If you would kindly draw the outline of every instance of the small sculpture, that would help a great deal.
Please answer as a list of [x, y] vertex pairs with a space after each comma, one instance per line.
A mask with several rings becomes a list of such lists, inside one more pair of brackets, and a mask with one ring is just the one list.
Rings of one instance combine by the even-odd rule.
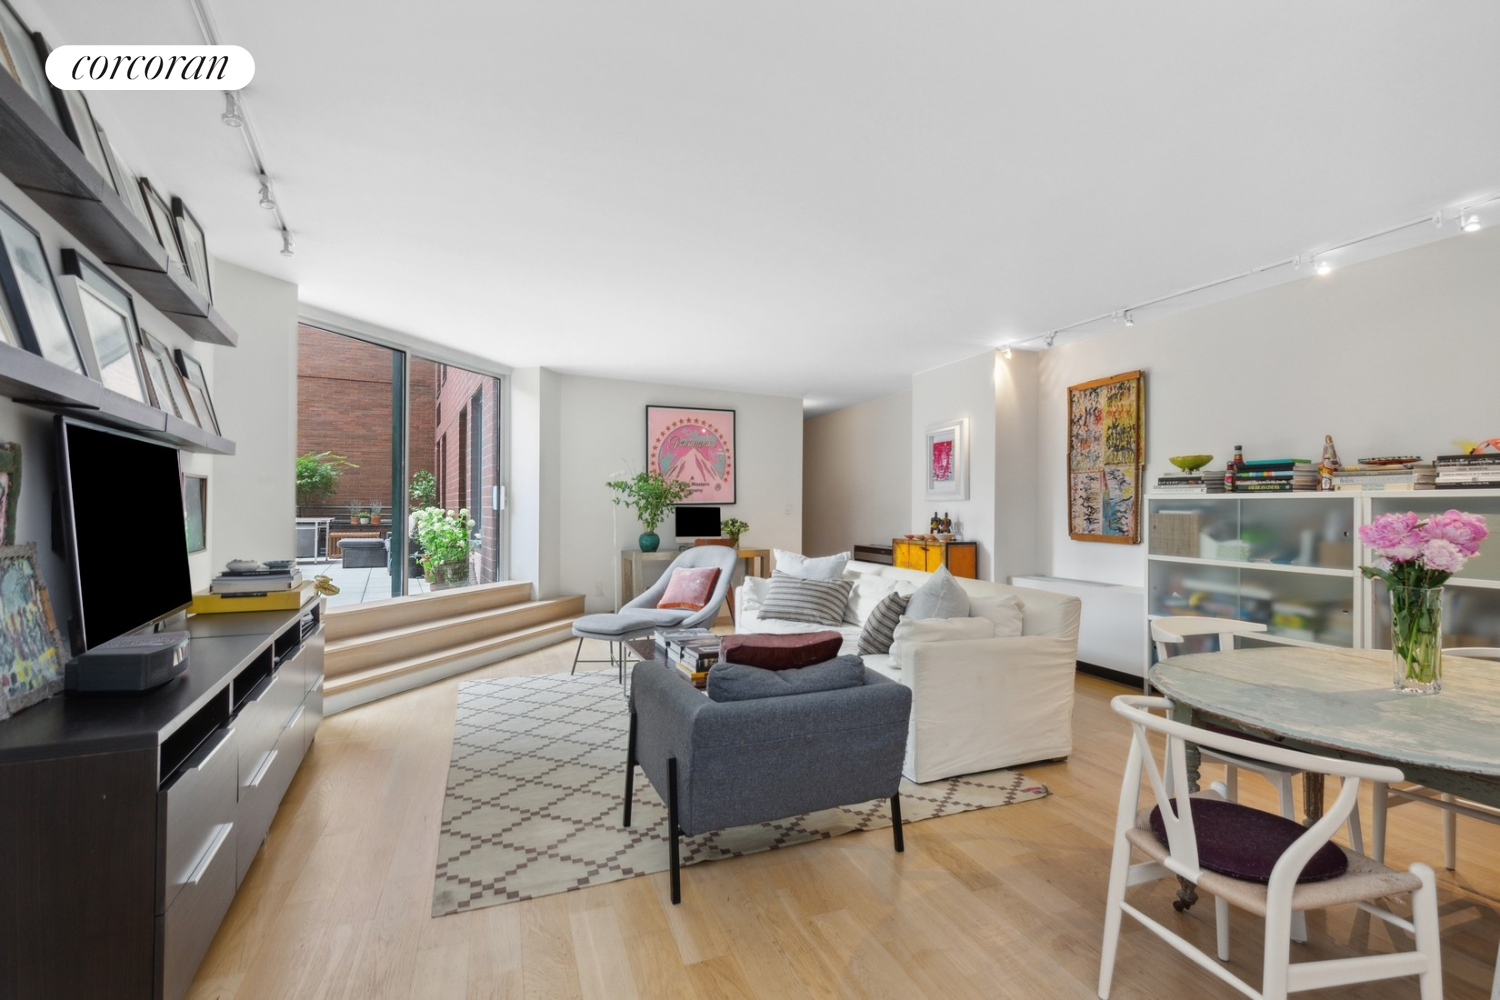
[[940, 523], [940, 534], [952, 534], [952, 521], [947, 512], [944, 513]]
[[1334, 487], [1332, 480], [1333, 474], [1341, 470], [1342, 466], [1337, 454], [1331, 435], [1326, 435], [1319, 470], [1319, 491], [1332, 491]]

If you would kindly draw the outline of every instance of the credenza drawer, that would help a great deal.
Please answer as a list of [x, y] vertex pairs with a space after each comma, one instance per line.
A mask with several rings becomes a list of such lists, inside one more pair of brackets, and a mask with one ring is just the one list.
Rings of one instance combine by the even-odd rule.
[[227, 728], [217, 730], [195, 751], [171, 785], [159, 793], [160, 827], [163, 832], [163, 853], [162, 876], [158, 888], [157, 913], [165, 912], [181, 889], [195, 874], [223, 825], [233, 822], [237, 797], [237, 773], [236, 730]]
[[305, 750], [311, 745], [324, 715], [323, 705], [324, 699], [323, 688], [324, 680], [321, 674], [307, 693], [304, 704], [303, 726], [304, 734], [303, 745]]
[[240, 800], [236, 810], [237, 840], [236, 884], [242, 881], [263, 841], [282, 798], [303, 756], [304, 744], [302, 716], [297, 714], [277, 735], [277, 739], [261, 757], [249, 777], [240, 787]]
[[199, 863], [165, 913], [157, 917], [157, 942], [161, 951], [159, 995], [168, 1000], [176, 1000], [187, 992], [197, 968], [210, 945], [235, 893], [235, 825], [226, 823], [219, 826]]

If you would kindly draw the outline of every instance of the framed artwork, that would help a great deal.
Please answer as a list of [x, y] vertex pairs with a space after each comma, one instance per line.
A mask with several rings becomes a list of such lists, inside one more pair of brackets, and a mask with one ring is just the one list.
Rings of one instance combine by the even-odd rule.
[[148, 231], [152, 231], [152, 221], [141, 192], [139, 179], [117, 154], [105, 130], [95, 122], [96, 129], [115, 188], [131, 211], [146, 227]]
[[[60, 106], [63, 132], [84, 154], [90, 163], [114, 190], [115, 180], [111, 173], [104, 149], [98, 134], [96, 124], [84, 93], [78, 90], [60, 90], [55, 90], [57, 102]], [[47, 53], [49, 49], [39, 33], [36, 37], [39, 53]]]
[[202, 228], [181, 199], [174, 196], [172, 200], [172, 211], [189, 279], [212, 300], [206, 243]]
[[720, 505], [736, 503], [735, 410], [653, 406], [646, 406], [647, 471], [661, 473], [665, 478], [685, 480], [692, 485], [693, 491], [682, 505], [709, 504]]
[[168, 413], [200, 426], [183, 381], [172, 359], [171, 351], [155, 336], [143, 330], [141, 336], [148, 362], [147, 369], [149, 379], [157, 396], [154, 405]]
[[128, 292], [100, 269], [71, 249], [64, 249], [62, 258], [64, 273], [75, 276], [84, 320], [99, 370], [97, 376], [107, 388], [142, 402], [149, 402], [145, 379], [136, 349], [140, 336], [132, 298]]
[[13, 545], [15, 540], [15, 526], [21, 483], [21, 446], [17, 443], [8, 443], [0, 446], [0, 545]]
[[183, 253], [172, 220], [172, 216], [167, 204], [146, 178], [140, 178], [139, 183], [141, 195], [146, 206], [155, 236], [166, 251], [169, 261], [185, 269]]
[[1074, 540], [1134, 544], [1140, 541], [1140, 504], [1144, 465], [1144, 372], [1133, 371], [1068, 387], [1068, 509], [1069, 536]]
[[0, 547], [0, 720], [60, 692], [63, 684], [65, 662], [61, 638], [56, 626], [46, 587], [38, 570], [35, 545]]
[[186, 533], [188, 552], [204, 551], [206, 547], [206, 512], [208, 508], [207, 495], [207, 477], [185, 474], [183, 481], [184, 508], [186, 513]]
[[5, 54], [5, 68], [21, 85], [59, 129], [64, 129], [62, 118], [45, 73], [45, 63], [36, 39], [6, 0], [0, 0], [0, 44]]
[[180, 348], [174, 351], [178, 370], [185, 381], [187, 390], [200, 418], [200, 426], [211, 430], [216, 434], [223, 434], [212, 404], [205, 372], [200, 362]]
[[9, 315], [26, 349], [78, 374], [88, 374], [66, 315], [56, 281], [50, 270], [40, 234], [6, 206], [0, 203], [0, 242], [3, 246], [3, 262], [0, 266], [0, 280], [9, 308]]
[[926, 500], [967, 500], [969, 495], [968, 464], [967, 418], [929, 427], [926, 432], [923, 456]]

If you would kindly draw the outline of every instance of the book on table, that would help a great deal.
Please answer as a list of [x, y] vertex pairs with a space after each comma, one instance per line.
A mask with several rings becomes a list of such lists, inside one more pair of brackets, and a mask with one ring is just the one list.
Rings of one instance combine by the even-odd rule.
[[280, 592], [299, 588], [303, 580], [302, 574], [297, 569], [289, 572], [269, 573], [250, 573], [222, 574], [214, 578], [210, 587], [211, 594], [263, 594]]

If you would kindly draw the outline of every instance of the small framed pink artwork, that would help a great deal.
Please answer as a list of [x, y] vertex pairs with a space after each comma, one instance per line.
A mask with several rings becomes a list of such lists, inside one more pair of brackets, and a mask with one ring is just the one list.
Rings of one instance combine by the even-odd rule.
[[735, 410], [655, 406], [646, 406], [647, 470], [660, 473], [666, 478], [684, 480], [693, 487], [693, 492], [682, 504], [722, 505], [736, 503]]
[[934, 500], [968, 500], [967, 451], [967, 418], [929, 427], [925, 437], [924, 459], [925, 497]]

